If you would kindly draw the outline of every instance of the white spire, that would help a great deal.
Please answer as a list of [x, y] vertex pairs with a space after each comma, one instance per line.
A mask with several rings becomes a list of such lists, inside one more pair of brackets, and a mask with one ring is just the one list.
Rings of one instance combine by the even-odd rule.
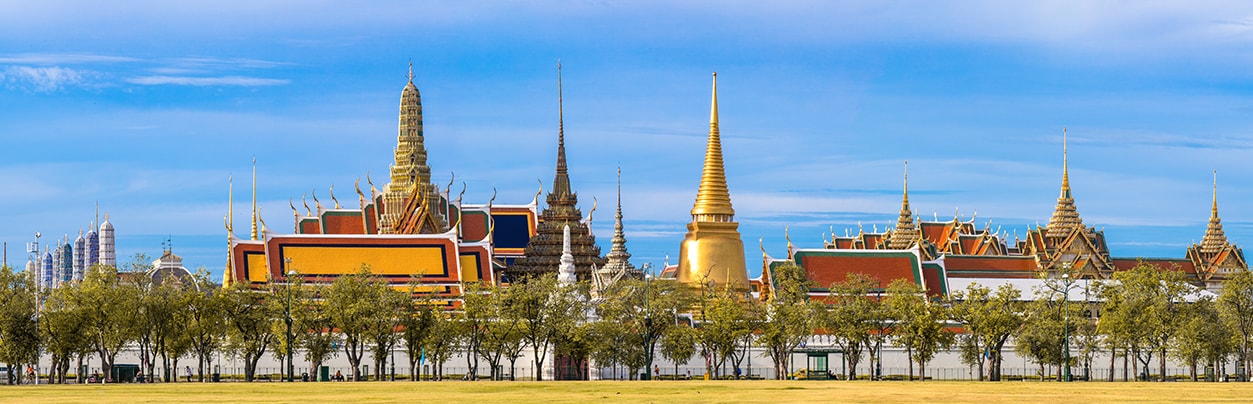
[[558, 279], [559, 283], [568, 285], [575, 283], [576, 279], [574, 263], [574, 258], [571, 251], [571, 245], [570, 226], [564, 226], [563, 243], [563, 248], [558, 271]]

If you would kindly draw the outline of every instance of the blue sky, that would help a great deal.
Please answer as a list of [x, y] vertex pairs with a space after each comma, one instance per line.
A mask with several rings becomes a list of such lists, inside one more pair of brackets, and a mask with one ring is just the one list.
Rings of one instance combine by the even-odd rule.
[[782, 256], [784, 227], [799, 247], [818, 247], [825, 233], [887, 226], [899, 211], [902, 161], [910, 160], [911, 206], [926, 218], [976, 217], [1011, 235], [1050, 217], [1060, 185], [1062, 127], [1069, 128], [1072, 186], [1084, 223], [1105, 229], [1115, 256], [1183, 257], [1186, 246], [1202, 237], [1209, 212], [1212, 170], [1218, 170], [1220, 210], [1229, 239], [1242, 245], [1253, 239], [1253, 176], [1253, 5], [1246, 2], [821, 2], [652, 2], [574, 1], [534, 2], [340, 2], [261, 1], [184, 4], [159, 1], [108, 3], [81, 1], [0, 2], [0, 221], [0, 239], [9, 242], [9, 263], [25, 262], [22, 245], [38, 230], [48, 237], [74, 234], [92, 220], [95, 201], [113, 217], [121, 262], [137, 252], [157, 255], [167, 235], [188, 266], [221, 271], [225, 257], [227, 178], [235, 175], [237, 222], [246, 222], [251, 158], [257, 156], [261, 212], [275, 231], [291, 230], [287, 200], [315, 190], [325, 203], [332, 184], [342, 201], [352, 201], [352, 182], [369, 172], [381, 186], [395, 144], [397, 107], [410, 58], [423, 96], [427, 145], [436, 182], [446, 183], [451, 172], [467, 184], [466, 201], [484, 202], [496, 187], [499, 203], [527, 203], [540, 180], [552, 181], [557, 121], [556, 63], [564, 63], [566, 129], [572, 180], [586, 213], [595, 195], [601, 202], [593, 227], [605, 250], [611, 231], [615, 165], [622, 165], [627, 236], [637, 265], [677, 254], [698, 183], [708, 119], [710, 72], [719, 71], [721, 125], [729, 183], [754, 274], [759, 237], [774, 256]]

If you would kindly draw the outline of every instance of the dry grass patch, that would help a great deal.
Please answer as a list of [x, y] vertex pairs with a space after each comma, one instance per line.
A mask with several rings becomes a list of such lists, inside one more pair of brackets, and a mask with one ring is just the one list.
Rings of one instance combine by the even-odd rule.
[[13, 403], [157, 403], [180, 402], [215, 403], [307, 403], [330, 404], [365, 402], [385, 402], [406, 403], [435, 399], [441, 402], [504, 403], [544, 402], [573, 403], [602, 402], [679, 402], [684, 404], [734, 402], [761, 402], [780, 403], [825, 401], [838, 402], [906, 403], [963, 402], [979, 403], [1000, 402], [1246, 402], [1253, 393], [1253, 383], [1077, 383], [1003, 382], [999, 383], [951, 382], [731, 381], [572, 382], [445, 382], [282, 383], [230, 383], [210, 384], [188, 383], [137, 385], [0, 386], [0, 402]]

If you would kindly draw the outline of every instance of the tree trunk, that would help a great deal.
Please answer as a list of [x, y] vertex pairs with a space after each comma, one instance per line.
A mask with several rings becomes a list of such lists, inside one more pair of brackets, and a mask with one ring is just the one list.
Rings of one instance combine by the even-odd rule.
[[1164, 344], [1159, 353], [1159, 372], [1160, 370], [1159, 381], [1161, 382], [1165, 382], [1167, 378], [1166, 367], [1166, 349]]
[[909, 370], [908, 372], [909, 380], [913, 380], [914, 373], [912, 349], [907, 347], [907, 359]]
[[1117, 354], [1116, 353], [1116, 349], [1111, 348], [1110, 353], [1110, 360], [1109, 373], [1106, 381], [1113, 382], [1115, 379], [1115, 370], [1116, 362], [1115, 364]]

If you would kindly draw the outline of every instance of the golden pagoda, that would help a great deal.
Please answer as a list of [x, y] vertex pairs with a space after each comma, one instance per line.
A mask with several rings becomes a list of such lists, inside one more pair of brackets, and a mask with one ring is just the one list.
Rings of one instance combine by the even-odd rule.
[[1214, 175], [1214, 190], [1209, 222], [1205, 235], [1200, 243], [1191, 245], [1188, 249], [1186, 255], [1195, 270], [1196, 277], [1195, 281], [1213, 292], [1221, 289], [1222, 282], [1234, 273], [1248, 270], [1248, 266], [1241, 248], [1230, 243], [1223, 230], [1218, 212], [1217, 195], [1217, 178], [1215, 170]]
[[728, 191], [721, 148], [717, 106], [716, 73], [714, 73], [710, 125], [703, 171], [698, 193], [691, 213], [692, 219], [680, 248], [679, 266], [677, 276], [678, 281], [690, 284], [699, 284], [717, 287], [729, 286], [739, 290], [747, 290], [749, 285], [744, 256], [744, 249]]
[[1068, 172], [1068, 156], [1066, 142], [1066, 132], [1064, 128], [1063, 135], [1063, 176], [1061, 188], [1055, 209], [1047, 225], [1043, 227], [1038, 226], [1028, 231], [1027, 239], [1018, 241], [1019, 251], [1024, 255], [1034, 255], [1040, 269], [1045, 270], [1054, 275], [1071, 272], [1074, 277], [1092, 279], [1108, 279], [1117, 268], [1110, 255], [1104, 232], [1084, 225], [1077, 211], [1071, 191]]
[[1066, 134], [1064, 128], [1063, 141], [1063, 178], [1060, 192], [1054, 212], [1048, 223], [1047, 230], [1047, 236], [1053, 238], [1061, 238], [1069, 236], [1072, 231], [1077, 229], [1082, 230], [1084, 226], [1076, 208], [1074, 199], [1071, 192], [1068, 174], [1068, 156], [1065, 138]]
[[891, 232], [888, 242], [888, 248], [893, 249], [906, 249], [917, 244], [921, 239], [921, 234], [910, 209], [908, 193], [908, 185], [907, 162], [905, 166], [903, 200], [895, 231]]

